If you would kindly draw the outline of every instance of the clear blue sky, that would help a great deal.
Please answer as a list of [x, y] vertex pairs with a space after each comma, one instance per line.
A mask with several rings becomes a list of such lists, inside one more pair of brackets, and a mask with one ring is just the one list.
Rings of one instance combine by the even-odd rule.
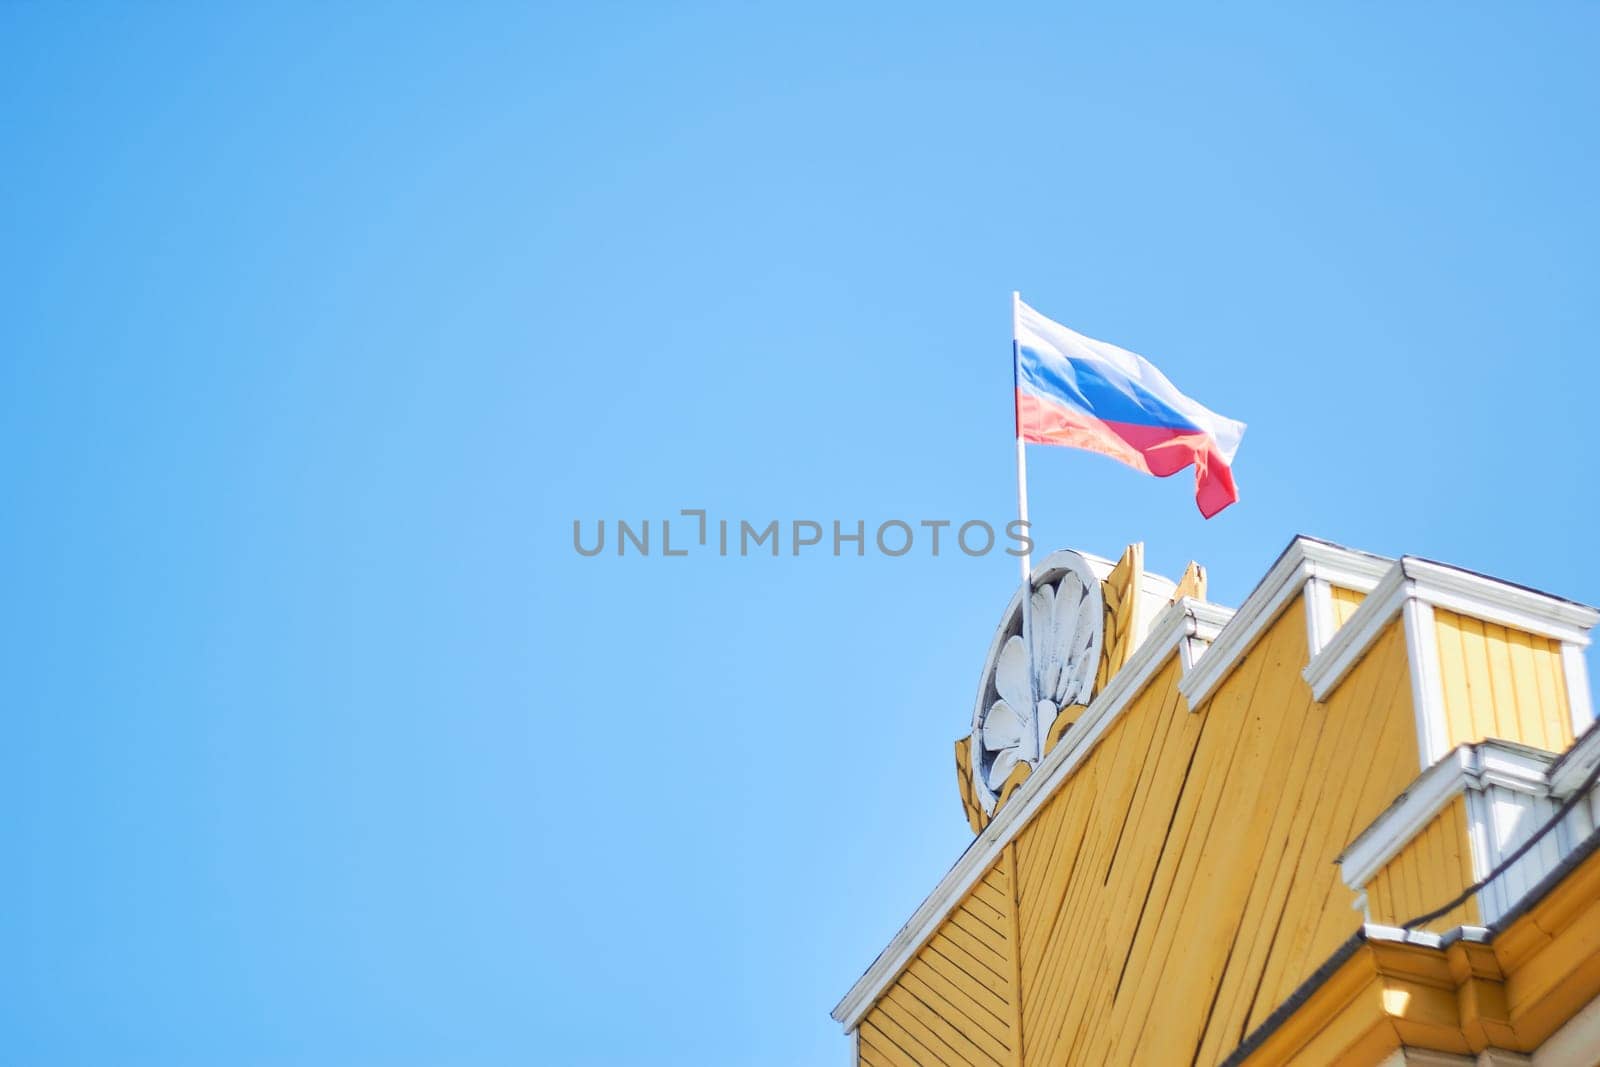
[[579, 559], [570, 545], [573, 519], [655, 518], [694, 506], [731, 518], [1008, 519], [1013, 512], [1008, 314], [1011, 289], [1075, 328], [1145, 353], [1203, 402], [1250, 423], [1236, 468], [1243, 502], [1206, 524], [1186, 475], [1160, 482], [1080, 452], [1032, 451], [1037, 537], [1109, 556], [1143, 538], [1151, 567], [1175, 577], [1191, 557], [1209, 565], [1214, 599], [1237, 604], [1295, 532], [1438, 558], [1598, 602], [1593, 467], [1600, 273], [1599, 8], [1593, 5], [1172, 6], [1119, 15], [1094, 6], [526, 7], [259, 10], [21, 2], [0, 9], [0, 578], [0, 857], [0, 1062], [26, 1064], [840, 1064], [845, 1049], [828, 1012], [968, 841], [951, 769], [991, 632], [1016, 578], [1010, 557]]

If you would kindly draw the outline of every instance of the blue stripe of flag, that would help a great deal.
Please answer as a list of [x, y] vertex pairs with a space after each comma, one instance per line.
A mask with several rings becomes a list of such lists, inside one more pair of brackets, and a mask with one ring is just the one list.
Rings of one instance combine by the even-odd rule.
[[1111, 377], [1098, 364], [1069, 358], [1044, 360], [1034, 348], [1020, 345], [1019, 379], [1024, 389], [1040, 397], [1071, 406], [1103, 421], [1172, 428], [1202, 432], [1201, 428], [1135, 382], [1119, 375]]

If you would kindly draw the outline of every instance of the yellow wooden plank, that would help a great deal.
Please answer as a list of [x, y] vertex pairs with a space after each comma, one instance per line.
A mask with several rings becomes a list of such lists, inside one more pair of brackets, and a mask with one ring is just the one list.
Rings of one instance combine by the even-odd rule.
[[[899, 1044], [878, 1023], [878, 1012], [874, 1011], [862, 1021], [858, 1029], [860, 1045], [864, 1053], [870, 1050], [872, 1064], [876, 1067], [883, 1065], [890, 1067], [919, 1067], [919, 1060]], [[863, 1055], [864, 1062], [867, 1057]]]
[[928, 953], [920, 955], [907, 971], [929, 986], [972, 1025], [984, 1027], [994, 1032], [1009, 1031], [1011, 1007], [1009, 996], [973, 979], [970, 975], [950, 964], [940, 955]]
[[1319, 863], [1339, 810], [1340, 791], [1326, 788], [1322, 783], [1337, 782], [1348, 788], [1351, 773], [1350, 754], [1360, 749], [1371, 719], [1382, 714], [1383, 703], [1377, 697], [1386, 675], [1396, 671], [1397, 626], [1391, 626], [1321, 710], [1329, 722], [1323, 731], [1309, 771], [1294, 802], [1299, 812], [1283, 862], [1291, 877], [1269, 941], [1252, 970], [1256, 978], [1252, 994], [1217, 1025], [1227, 1034], [1236, 1035], [1253, 1026], [1276, 1004], [1275, 986], [1301, 973], [1298, 960], [1315, 934], [1307, 903], [1326, 894], [1316, 880], [1326, 874]]
[[[1447, 853], [1455, 873], [1454, 880], [1459, 892], [1474, 884], [1475, 880], [1473, 868], [1465, 798], [1460, 796], [1448, 807], [1449, 819]], [[1463, 924], [1477, 924], [1480, 918], [1475, 894], [1460, 906], [1457, 922]]]
[[1564, 751], [1573, 743], [1574, 737], [1569, 703], [1566, 689], [1559, 642], [1530, 638], [1529, 644], [1532, 652], [1534, 681], [1542, 717], [1546, 724], [1546, 736], [1554, 740], [1549, 747], [1552, 751]]
[[[1456, 867], [1449, 861], [1446, 846], [1448, 812], [1442, 812], [1432, 820], [1427, 828], [1424, 850], [1419, 857], [1420, 862], [1419, 881], [1424, 887], [1424, 893], [1419, 899], [1412, 917], [1438, 908], [1457, 895], [1462, 887], [1455, 882]], [[1453, 924], [1446, 923], [1447, 915], [1436, 928], [1442, 930]]]
[[[1138, 833], [1120, 824], [1127, 804], [1099, 803], [1102, 788], [1094, 781], [1084, 783], [1090, 791], [1083, 801], [1094, 821], [1081, 850], [1088, 858], [1074, 863], [1075, 883], [1062, 900], [1041, 967], [1043, 981], [1024, 976], [1024, 988], [1028, 990], [1023, 1027], [1031, 1063], [1056, 1056], [1062, 1033], [1073, 1033], [1084, 1018], [1095, 1012], [1096, 999], [1109, 996], [1116, 975], [1107, 973], [1107, 912], [1127, 907], [1127, 899], [1108, 889], [1109, 879], [1103, 872], [1120, 839], [1139, 848]], [[1128, 718], [1106, 758], [1117, 758], [1124, 787], [1138, 778], [1132, 770], [1134, 757], [1147, 760], [1149, 737], [1175, 716], [1189, 717], [1177, 707], [1176, 671], [1170, 671], [1147, 690], [1137, 716]]]
[[[1382, 812], [1417, 775], [1419, 765], [1416, 746], [1414, 721], [1411, 716], [1409, 672], [1402, 658], [1387, 699], [1380, 697], [1380, 706], [1405, 711], [1379, 715], [1380, 727], [1366, 736], [1375, 738], [1372, 755], [1364, 761], [1371, 767], [1352, 780], [1359, 785], [1348, 793], [1350, 804], [1341, 808], [1342, 821], [1331, 826], [1325, 848], [1330, 859]], [[1310, 958], [1300, 962], [1304, 968], [1312, 968], [1342, 943], [1354, 929], [1351, 920], [1352, 912], [1342, 907], [1349, 895], [1330, 862], [1323, 879], [1328, 895], [1322, 907], [1311, 911], [1317, 918], [1313, 939], [1307, 947]]]
[[1557, 741], [1548, 729], [1538, 685], [1536, 659], [1530, 634], [1516, 630], [1509, 630], [1506, 635], [1505, 652], [1510, 685], [1516, 702], [1520, 732], [1518, 740], [1548, 750]]
[[1410, 846], [1402, 852], [1404, 860], [1399, 866], [1405, 881], [1407, 892], [1402, 910], [1406, 913], [1402, 919], [1408, 920], [1444, 902], [1444, 897], [1434, 893], [1433, 883], [1438, 873], [1433, 861], [1431, 839], [1435, 828], [1432, 821], [1424, 826]]
[[958, 985], [964, 986], [969, 982], [990, 990], [1003, 1003], [1010, 996], [1010, 985], [1007, 977], [994, 971], [951, 940], [942, 930], [935, 933], [923, 950], [923, 954], [940, 957], [937, 964], [930, 958], [929, 962]]
[[1011, 891], [1010, 877], [1004, 864], [999, 862], [990, 867], [981, 880], [982, 884], [1000, 894], [1002, 898], [1008, 896]]
[[[972, 906], [970, 898], [951, 913], [951, 920], [958, 922], [963, 928], [992, 947], [1005, 939], [1004, 919], [992, 909]], [[1003, 958], [1004, 953], [996, 948], [996, 953]]]
[[1086, 837], [1085, 855], [1075, 866], [1073, 884], [1065, 898], [1043, 962], [1043, 980], [1030, 988], [1042, 1011], [1032, 1014], [1046, 1016], [1037, 1035], [1039, 1047], [1048, 1049], [1057, 1043], [1056, 1031], [1073, 1026], [1090, 1007], [1086, 993], [1101, 980], [1099, 959], [1104, 947], [1104, 925], [1097, 929], [1093, 926], [1105, 912], [1103, 870], [1114, 844], [1116, 829], [1110, 823], [1110, 804], [1095, 813], [1093, 831]]
[[943, 925], [944, 931], [950, 938], [965, 947], [972, 956], [986, 964], [990, 969], [1003, 978], [1006, 970], [1006, 960], [1001, 950], [995, 945], [1003, 937], [1000, 933], [985, 926], [973, 918], [968, 912], [957, 909]]
[[[1179, 940], [1186, 910], [1195, 900], [1205, 897], [1207, 887], [1199, 875], [1206, 856], [1206, 843], [1229, 783], [1230, 773], [1243, 752], [1241, 774], [1259, 743], [1259, 730], [1245, 729], [1264, 672], [1273, 657], [1273, 647], [1286, 624], [1297, 622], [1303, 640], [1304, 622], [1286, 611], [1212, 695], [1202, 713], [1207, 721], [1196, 751], [1196, 772], [1190, 776], [1174, 824], [1173, 848], [1158, 870], [1158, 884], [1165, 882], [1159, 909], [1152, 914], [1152, 930], [1135, 947], [1121, 995], [1113, 1007], [1111, 1031], [1116, 1036], [1109, 1059], [1119, 1062], [1171, 1062], [1146, 1051], [1143, 1042], [1151, 1018], [1161, 1016], [1163, 1048], [1183, 1040], [1177, 1029], [1188, 1018], [1162, 1015], [1164, 1005], [1178, 999], [1207, 1004], [1211, 977], [1205, 955]], [[1187, 966], [1180, 971], [1172, 967], [1174, 948], [1183, 943]]]
[[1128, 824], [1118, 828], [1129, 849], [1100, 881], [1104, 906], [1098, 919], [1077, 923], [1095, 930], [1094, 938], [1082, 945], [1074, 957], [1073, 984], [1061, 999], [1068, 1009], [1039, 1034], [1037, 1045], [1051, 1054], [1065, 1041], [1073, 1043], [1080, 1062], [1092, 1062], [1099, 1051], [1081, 1038], [1086, 1028], [1095, 1027], [1097, 1036], [1110, 1031], [1106, 1022], [1131, 952], [1130, 942], [1155, 890], [1153, 882], [1171, 814], [1181, 795], [1195, 745], [1201, 733], [1205, 718], [1189, 714], [1176, 689], [1178, 672], [1171, 668], [1150, 690], [1144, 708], [1146, 715], [1136, 748], [1144, 749], [1136, 786], [1149, 798], [1147, 802], [1134, 801], [1129, 807]]
[[[1305, 786], [1316, 809], [1296, 859], [1296, 902], [1284, 922], [1262, 973], [1260, 987], [1248, 1016], [1239, 1021], [1243, 1030], [1257, 1026], [1331, 951], [1329, 939], [1342, 940], [1360, 919], [1356, 911], [1341, 907], [1349, 897], [1332, 861], [1354, 835], [1352, 825], [1359, 819], [1371, 820], [1416, 773], [1418, 766], [1410, 698], [1410, 678], [1402, 624], [1396, 619], [1325, 705], [1342, 729], [1330, 736], [1329, 768]], [[1400, 782], [1376, 804], [1370, 796], [1383, 791], [1398, 778]]]
[[[1176, 912], [1176, 936], [1184, 954], [1200, 964], [1185, 971], [1186, 983], [1159, 987], [1151, 1012], [1156, 1016], [1164, 1015], [1163, 998], [1181, 996], [1210, 1007], [1205, 1017], [1190, 1011], [1190, 1026], [1143, 1026], [1138, 1053], [1151, 1059], [1192, 1058], [1197, 1040], [1204, 1048], [1204, 1028], [1215, 1015], [1216, 1006], [1238, 993], [1239, 970], [1249, 950], [1246, 927], [1235, 920], [1235, 909], [1246, 909], [1270, 887], [1270, 875], [1262, 879], [1257, 852], [1276, 820], [1277, 804], [1263, 808], [1259, 797], [1279, 785], [1303, 736], [1298, 727], [1303, 715], [1284, 666], [1302, 655], [1303, 643], [1286, 640], [1285, 630], [1275, 629], [1256, 653], [1268, 659], [1255, 690], [1237, 694], [1224, 705], [1213, 706], [1218, 718], [1210, 729], [1227, 728], [1239, 738], [1216, 819], [1234, 818], [1228, 833], [1206, 832], [1200, 836], [1201, 849], [1195, 878], [1199, 888], [1188, 893]], [[1250, 708], [1261, 703], [1275, 708], [1272, 716], [1253, 715]], [[1202, 916], [1214, 911], [1218, 922], [1206, 923]], [[1227, 723], [1224, 716], [1242, 716], [1237, 725]]]
[[[1010, 1000], [1011, 1013], [1008, 1020], [1010, 1032], [1008, 1042], [1011, 1049], [1010, 1067], [1022, 1067], [1023, 1061], [1022, 1028], [1022, 976], [1019, 905], [1014, 895], [1008, 902], [1008, 946], [1012, 967], [1011, 977], [1013, 982]], [[1017, 886], [1017, 848], [1014, 840], [1006, 846], [1003, 857], [1007, 883], [1013, 887]]]
[[949, 921], [941, 925], [941, 935], [964, 950], [966, 957], [991, 974], [1001, 982], [1001, 988], [1005, 988], [1005, 961], [991, 945], [977, 938], [961, 926], [959, 913], [953, 917], [956, 921]]
[[1005, 893], [992, 887], [986, 882], [980, 881], [963, 904], [970, 908], [981, 909], [985, 917], [992, 916], [995, 921], [1003, 919], [1007, 910]]
[[[1109, 805], [1100, 803], [1096, 772], [1074, 776], [1037, 820], [1037, 833], [1019, 838], [1017, 851], [1020, 884], [1019, 913], [1024, 953], [1022, 960], [1023, 1016], [1024, 1045], [1033, 1041], [1028, 1032], [1029, 1019], [1048, 1014], [1055, 997], [1053, 985], [1076, 971], [1072, 961], [1046, 960], [1046, 954], [1070, 950], [1084, 951], [1087, 942], [1099, 939], [1099, 932], [1086, 928], [1070, 934], [1064, 925], [1073, 902], [1067, 898], [1069, 881], [1081, 892], [1088, 884], [1094, 867], [1093, 844], [1102, 836]], [[1089, 763], [1092, 767], [1126, 749], [1127, 731], [1148, 732], [1150, 689], [1109, 731]], [[1041, 869], [1039, 857], [1053, 851], [1056, 861]], [[1038, 1051], [1028, 1053], [1028, 1062], [1039, 1062]]]
[[1485, 655], [1496, 712], [1496, 721], [1505, 739], [1536, 745], [1540, 743], [1542, 731], [1536, 727], [1530, 730], [1519, 706], [1510, 656], [1510, 636], [1505, 627], [1494, 624], [1484, 623]]
[[1395, 921], [1388, 885], [1388, 873], [1383, 869], [1374, 874], [1365, 889], [1368, 909], [1373, 921], [1386, 924]]
[[952, 1048], [907, 1009], [904, 1003], [908, 996], [900, 985], [895, 985], [880, 999], [875, 1009], [880, 1024], [886, 1032], [897, 1037], [904, 1048], [920, 1062], [943, 1064], [949, 1067], [960, 1067], [969, 1061]]
[[907, 972], [884, 998], [904, 1010], [910, 1017], [951, 1051], [957, 1062], [972, 1063], [987, 1060], [999, 1065], [1009, 1061], [1009, 1051], [990, 1028], [975, 1024], [941, 996], [915, 972]]
[[[1362, 921], [1332, 859], [1419, 771], [1403, 632], [1396, 621], [1323, 705], [1314, 704], [1300, 674], [1306, 658], [1303, 606], [1297, 602], [1272, 624], [1198, 715], [1190, 715], [1175, 687], [1179, 672], [1173, 661], [1132, 704], [1006, 849], [1006, 855], [933, 938], [882, 1003], [881, 1031], [862, 1033], [871, 1054], [950, 1059], [1025, 1055], [1027, 1063], [1216, 1062], [1296, 986]], [[1374, 916], [1454, 882], [1460, 862], [1448, 820], [1424, 832], [1409, 884], [1381, 872], [1367, 889]], [[1515, 708], [1540, 677], [1508, 634], [1504, 655]]]
[[[908, 1062], [917, 1065], [957, 1067], [961, 1061], [950, 1059], [951, 1053], [940, 1045], [940, 1052], [930, 1048], [928, 1044], [941, 1045], [932, 1036], [923, 1032], [896, 1006], [885, 997], [878, 1001], [872, 1012], [872, 1022], [889, 1042], [900, 1049]], [[911, 1029], [906, 1026], [911, 1021]]]
[[[986, 1006], [979, 1004], [974, 991], [981, 989], [969, 983], [958, 989], [939, 972], [925, 968], [913, 968], [904, 973], [897, 984], [899, 988], [911, 995], [944, 1020], [982, 1046], [1009, 1050], [1015, 1038], [1008, 1020], [998, 1017]], [[1001, 1005], [1001, 1011], [1009, 1011], [1009, 1006]]]
[[[1031, 892], [1026, 891], [1022, 898], [1023, 984], [1025, 989], [1040, 990], [1039, 974], [1062, 912], [1063, 901], [1084, 849], [1094, 810], [1092, 805], [1077, 802], [1092, 774], [1087, 772], [1074, 781], [1071, 791], [1058, 796], [1052, 802], [1049, 822], [1042, 828], [1050, 837], [1041, 843], [1049, 858], [1037, 867], [1039, 872]], [[1019, 860], [1025, 853], [1019, 848]]]
[[1303, 836], [1303, 824], [1309, 816], [1304, 790], [1327, 731], [1328, 715], [1325, 707], [1311, 702], [1308, 692], [1296, 690], [1284, 713], [1293, 717], [1292, 752], [1257, 805], [1269, 819], [1266, 833], [1253, 860], [1260, 873], [1251, 883], [1237, 927], [1239, 932], [1215, 996], [1215, 1004], [1200, 1042], [1199, 1063], [1219, 1059], [1237, 1043], [1237, 1028], [1230, 1023], [1244, 1016], [1255, 993], [1263, 960], [1270, 950], [1286, 908], [1295, 871], [1284, 857]]
[[1108, 1055], [1116, 1024], [1106, 1022], [1114, 1015], [1128, 985], [1140, 930], [1153, 928], [1154, 918], [1164, 906], [1170, 887], [1161, 877], [1163, 860], [1170, 863], [1175, 841], [1182, 841], [1183, 831], [1177, 824], [1182, 801], [1195, 774], [1204, 772], [1197, 749], [1210, 719], [1209, 712], [1192, 715], [1176, 689], [1176, 674], [1172, 677], [1173, 689], [1161, 711], [1165, 720], [1159, 757], [1147, 764], [1151, 771], [1146, 784], [1150, 800], [1137, 808], [1138, 820], [1130, 834], [1144, 846], [1120, 863], [1109, 886], [1109, 900], [1126, 903], [1114, 905], [1092, 976], [1095, 997], [1090, 1008], [1080, 1013], [1075, 1025], [1060, 1031], [1084, 1049], [1080, 1062], [1104, 1061]]
[[1365, 594], [1354, 590], [1345, 589], [1335, 586], [1330, 588], [1331, 598], [1333, 604], [1336, 629], [1344, 624], [1365, 599]]
[[[1084, 925], [1105, 912], [1103, 871], [1118, 840], [1118, 816], [1126, 809], [1125, 792], [1131, 787], [1132, 763], [1143, 719], [1122, 722], [1114, 735], [1107, 737], [1103, 754], [1097, 753], [1094, 774], [1079, 785], [1079, 791], [1089, 790], [1096, 801], [1088, 806], [1086, 831], [1071, 865], [1071, 880], [1062, 887], [1041, 960], [1041, 979], [1026, 984], [1040, 1012], [1054, 1019], [1054, 1026], [1064, 1026], [1085, 1007], [1073, 990], [1094, 973], [1086, 962], [1098, 947], [1104, 934]], [[1041, 1041], [1049, 1041], [1049, 1028], [1038, 1035]]]
[[1160, 1061], [1192, 1059], [1198, 1053], [1224, 1054], [1214, 1022], [1231, 1012], [1245, 980], [1244, 969], [1272, 882], [1272, 869], [1265, 862], [1274, 838], [1281, 842], [1288, 822], [1279, 818], [1283, 794], [1300, 780], [1290, 777], [1308, 756], [1316, 731], [1306, 729], [1310, 695], [1298, 673], [1308, 657], [1303, 617], [1280, 624], [1261, 653], [1269, 658], [1254, 692], [1240, 701], [1236, 712], [1245, 720], [1235, 733], [1245, 741], [1236, 752], [1219, 819], [1229, 820], [1226, 832], [1206, 835], [1197, 876], [1202, 891], [1188, 895], [1179, 916], [1179, 941], [1184, 953], [1212, 963], [1186, 971], [1194, 986], [1184, 991], [1169, 983], [1156, 998], [1156, 1016], [1181, 1009], [1175, 998], [1188, 997], [1205, 1008], [1187, 1013], [1192, 1021], [1175, 1026], [1146, 1024], [1140, 1052]]
[[1330, 705], [1305, 705], [1305, 715], [1318, 723], [1308, 768], [1293, 779], [1279, 806], [1292, 812], [1287, 836], [1273, 862], [1275, 877], [1258, 923], [1260, 932], [1245, 961], [1243, 980], [1235, 998], [1214, 1018], [1214, 1042], [1230, 1046], [1236, 1043], [1262, 998], [1260, 990], [1264, 978], [1278, 963], [1295, 931], [1302, 923], [1300, 898], [1312, 883], [1305, 872], [1314, 867], [1321, 852], [1322, 832], [1331, 817], [1334, 802], [1330, 791], [1320, 784], [1342, 778], [1350, 745], [1355, 744], [1363, 719], [1344, 708], [1354, 694], [1355, 707], [1370, 707], [1385, 644], [1381, 638], [1376, 652], [1360, 663]]

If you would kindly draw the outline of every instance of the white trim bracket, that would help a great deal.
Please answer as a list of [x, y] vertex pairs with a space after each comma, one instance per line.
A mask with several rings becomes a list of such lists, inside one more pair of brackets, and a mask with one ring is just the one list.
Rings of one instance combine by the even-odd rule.
[[1299, 535], [1287, 547], [1179, 686], [1192, 711], [1198, 710], [1260, 636], [1303, 589], [1307, 591], [1306, 607], [1309, 651], [1314, 657], [1333, 632], [1334, 622], [1330, 585], [1369, 593], [1394, 563], [1389, 559]]
[[1586, 668], [1581, 650], [1589, 644], [1588, 632], [1600, 618], [1595, 608], [1449, 566], [1413, 557], [1404, 557], [1394, 563], [1379, 583], [1321, 651], [1314, 653], [1303, 673], [1317, 702], [1325, 701], [1378, 639], [1396, 615], [1403, 613], [1422, 766], [1427, 766], [1445, 754], [1446, 733], [1434, 614], [1438, 608], [1562, 642], [1564, 669], [1575, 733], [1592, 722]]

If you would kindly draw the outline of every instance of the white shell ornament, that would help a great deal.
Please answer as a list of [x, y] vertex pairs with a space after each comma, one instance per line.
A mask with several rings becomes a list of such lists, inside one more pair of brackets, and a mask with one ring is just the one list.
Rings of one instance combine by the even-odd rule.
[[1000, 788], [1019, 762], [1036, 764], [1041, 757], [1043, 741], [1061, 709], [1074, 704], [1087, 704], [1092, 699], [1103, 639], [1103, 603], [1100, 580], [1087, 559], [1074, 551], [1053, 552], [1034, 572], [1031, 617], [1033, 679], [1030, 686], [1028, 648], [1023, 639], [1020, 589], [1013, 597], [992, 644], [974, 709], [971, 765], [978, 798], [987, 812], [993, 812]]

